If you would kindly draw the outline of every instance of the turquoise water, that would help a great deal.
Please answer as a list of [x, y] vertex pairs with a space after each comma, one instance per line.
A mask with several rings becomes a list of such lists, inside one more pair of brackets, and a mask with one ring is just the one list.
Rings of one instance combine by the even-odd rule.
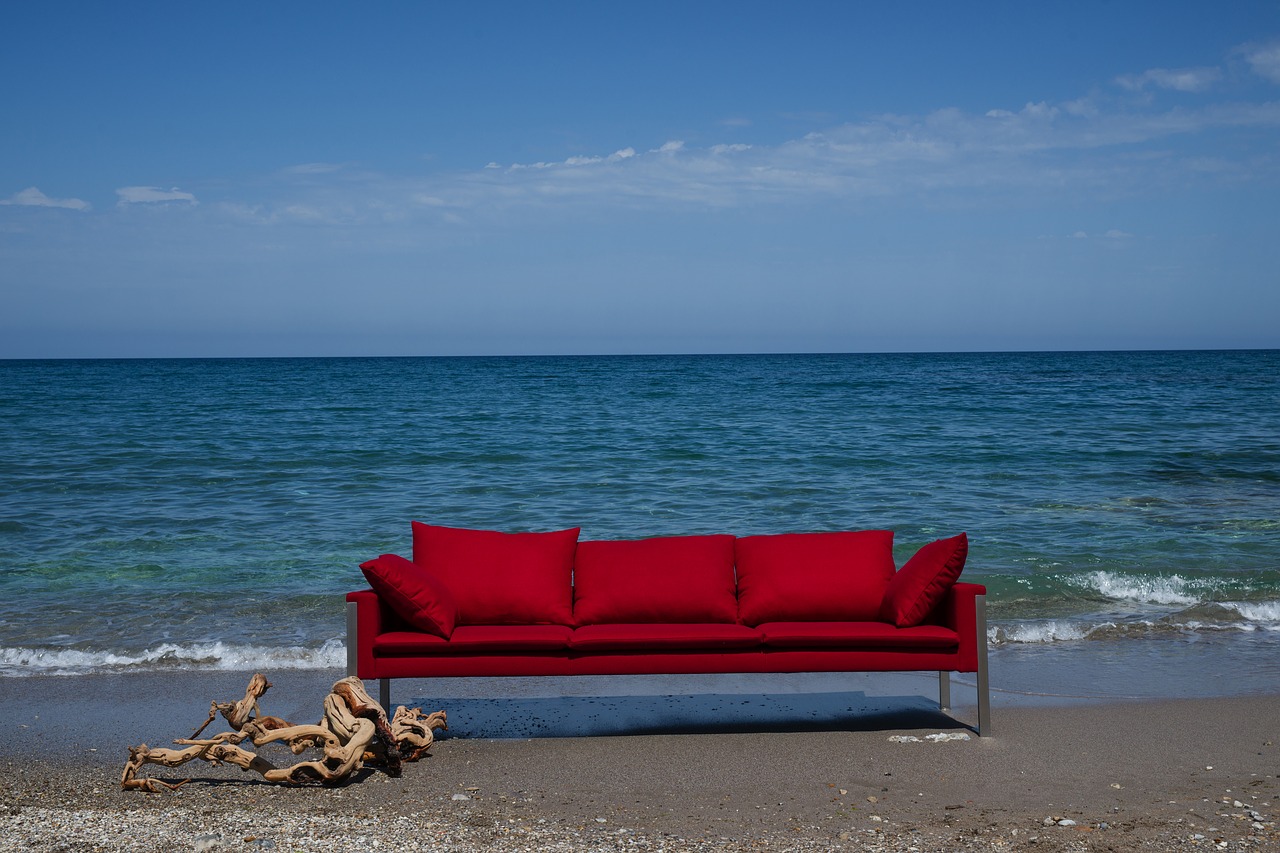
[[511, 531], [581, 526], [583, 538], [875, 528], [895, 529], [899, 565], [923, 542], [965, 530], [973, 543], [964, 578], [988, 584], [993, 643], [1019, 659], [1124, 646], [1167, 658], [1195, 645], [1258, 664], [1280, 682], [1280, 351], [1223, 352], [81, 361], [0, 361], [0, 675], [140, 668], [279, 668], [341, 665], [342, 593], [364, 586], [357, 563], [381, 552], [409, 553], [409, 520]]

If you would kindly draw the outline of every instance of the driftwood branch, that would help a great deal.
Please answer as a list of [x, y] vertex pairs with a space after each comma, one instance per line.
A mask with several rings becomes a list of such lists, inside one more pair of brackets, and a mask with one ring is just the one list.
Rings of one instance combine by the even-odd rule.
[[[424, 715], [420, 708], [398, 707], [393, 718], [366, 692], [362, 682], [354, 676], [337, 681], [324, 701], [324, 718], [315, 725], [295, 725], [277, 717], [260, 715], [259, 701], [271, 685], [262, 674], [253, 675], [242, 699], [234, 703], [211, 702], [209, 718], [188, 738], [173, 741], [180, 749], [132, 747], [121, 777], [121, 788], [155, 793], [162, 789], [176, 789], [190, 780], [174, 783], [137, 775], [148, 763], [173, 768], [198, 759], [216, 766], [226, 763], [257, 773], [268, 781], [283, 784], [335, 784], [346, 780], [367, 763], [381, 767], [390, 775], [399, 776], [402, 761], [415, 761], [424, 756], [434, 740], [434, 729], [448, 729], [444, 710]], [[280, 742], [296, 755], [319, 748], [321, 757], [280, 767], [242, 746], [247, 742], [257, 749]], [[233, 730], [206, 738], [199, 737], [220, 714]]]

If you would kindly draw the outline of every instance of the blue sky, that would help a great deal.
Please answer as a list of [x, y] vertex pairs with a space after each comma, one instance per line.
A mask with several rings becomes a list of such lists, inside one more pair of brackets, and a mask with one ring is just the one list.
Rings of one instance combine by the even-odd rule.
[[1280, 3], [368, 3], [78, 3], [3, 4], [0, 24], [0, 357], [69, 357], [1100, 349], [1280, 347]]

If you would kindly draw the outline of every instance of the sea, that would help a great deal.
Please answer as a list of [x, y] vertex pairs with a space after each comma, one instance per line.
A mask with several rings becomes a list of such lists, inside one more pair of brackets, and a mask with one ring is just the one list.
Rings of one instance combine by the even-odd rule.
[[1280, 351], [1224, 351], [0, 361], [0, 677], [163, 671], [326, 669], [344, 665], [344, 593], [365, 587], [358, 564], [381, 553], [410, 554], [410, 521], [512, 532], [580, 527], [583, 540], [688, 534], [892, 529], [899, 566], [930, 540], [966, 531], [971, 544], [963, 579], [987, 585], [993, 685], [1010, 692], [1098, 691], [1140, 696], [1280, 694]]

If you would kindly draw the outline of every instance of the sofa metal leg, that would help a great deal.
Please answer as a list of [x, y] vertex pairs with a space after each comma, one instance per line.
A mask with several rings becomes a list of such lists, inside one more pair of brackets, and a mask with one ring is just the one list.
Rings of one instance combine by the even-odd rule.
[[950, 691], [950, 671], [938, 671], [939, 683], [939, 706], [940, 710], [949, 710], [951, 706]]
[[975, 598], [976, 606], [977, 683], [978, 720], [977, 732], [980, 737], [991, 736], [990, 693], [988, 667], [988, 651], [985, 595], [980, 595]]
[[358, 605], [354, 602], [348, 602], [346, 606], [346, 676], [353, 676], [357, 674], [358, 652], [357, 648], [358, 626]]
[[379, 680], [379, 701], [383, 708], [389, 715], [391, 714], [390, 695], [390, 678], [383, 678]]

